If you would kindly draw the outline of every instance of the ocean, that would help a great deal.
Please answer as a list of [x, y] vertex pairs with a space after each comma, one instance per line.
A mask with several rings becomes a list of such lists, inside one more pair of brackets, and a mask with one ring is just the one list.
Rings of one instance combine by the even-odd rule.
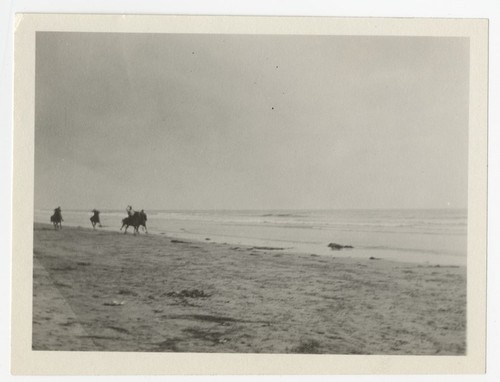
[[[147, 226], [150, 234], [168, 235], [169, 237], [201, 240], [209, 242], [227, 243], [233, 245], [244, 245], [281, 248], [288, 253], [302, 253], [329, 256], [364, 258], [373, 257], [399, 261], [436, 264], [465, 266], [467, 257], [467, 209], [395, 210], [299, 210], [259, 211], [255, 210], [175, 211], [149, 210]], [[92, 213], [88, 211], [63, 209], [63, 225], [74, 226], [91, 227], [89, 219]], [[122, 218], [126, 217], [125, 210], [111, 210], [101, 209], [102, 229], [119, 231]], [[52, 210], [35, 210], [34, 222], [49, 223]], [[353, 248], [335, 251], [328, 248], [329, 243], [354, 246]]]

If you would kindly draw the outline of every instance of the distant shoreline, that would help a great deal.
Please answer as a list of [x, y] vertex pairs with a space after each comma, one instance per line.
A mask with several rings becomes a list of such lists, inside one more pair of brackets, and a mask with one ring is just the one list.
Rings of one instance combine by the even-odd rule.
[[[166, 209], [144, 208], [146, 212], [150, 212], [154, 213], [159, 212], [228, 212], [278, 212], [276, 213], [293, 211], [300, 212], [333, 212], [337, 211], [342, 212], [347, 211], [467, 211], [468, 207], [444, 208], [437, 207], [433, 208], [319, 208], [283, 209], [226, 209], [222, 208], [206, 209]], [[96, 208], [103, 213], [110, 212], [123, 212], [126, 216], [125, 208], [103, 208], [94, 207], [90, 208], [63, 208], [63, 211], [80, 212], [84, 213], [89, 212], [94, 208]], [[49, 207], [43, 208], [35, 207], [34, 211], [53, 211], [55, 207]]]
[[[257, 242], [249, 244], [233, 243], [228, 243], [227, 241], [215, 239], [206, 235], [196, 235], [200, 237], [194, 237], [185, 233], [173, 233], [166, 231], [161, 231], [149, 230], [147, 234], [141, 226], [138, 235], [150, 235], [162, 237], [170, 237], [175, 240], [180, 240], [189, 242], [206, 243], [206, 242], [215, 243], [232, 247], [239, 246], [239, 247], [256, 248], [261, 247], [279, 249], [284, 253], [296, 256], [311, 254], [306, 251], [291, 250], [285, 246], [281, 245], [268, 245]], [[325, 257], [339, 257], [347, 259], [352, 257], [351, 249], [346, 249], [334, 251], [329, 249], [327, 244], [324, 245], [328, 253], [312, 253], [315, 255]], [[125, 227], [122, 231], [118, 226], [114, 226], [104, 225], [94, 230], [99, 231], [103, 231], [120, 234], [124, 235], [134, 235], [133, 231], [133, 227], [129, 227], [127, 233], [125, 234]], [[373, 255], [373, 257], [387, 261], [406, 264], [417, 264], [426, 265], [425, 261], [405, 261], [405, 259], [378, 257]], [[92, 231], [92, 228], [83, 226], [76, 223], [71, 223], [63, 225], [63, 229], [80, 229]], [[454, 266], [467, 267], [462, 264], [446, 264], [448, 263], [439, 264], [439, 258], [431, 264], [443, 266]], [[53, 228], [51, 224], [47, 223], [34, 222], [35, 227], [39, 225]], [[357, 259], [363, 260], [370, 259], [372, 256], [367, 255], [354, 257]]]
[[[296, 254], [307, 253], [325, 256], [350, 256], [360, 258], [381, 257], [395, 261], [425, 264], [457, 265], [466, 266], [467, 238], [467, 216], [465, 210], [377, 210], [309, 211], [303, 210], [285, 211], [267, 210], [245, 211], [146, 211], [148, 232], [162, 235], [170, 235], [178, 239], [210, 240], [235, 245], [241, 245], [284, 248], [288, 251]], [[76, 227], [90, 227], [90, 211], [63, 210], [64, 224]], [[120, 230], [122, 219], [126, 217], [125, 210], [101, 212], [101, 222], [105, 230]], [[35, 210], [34, 221], [47, 223], [52, 211], [43, 211]], [[330, 243], [354, 247], [348, 251], [342, 251], [338, 254], [328, 248]]]

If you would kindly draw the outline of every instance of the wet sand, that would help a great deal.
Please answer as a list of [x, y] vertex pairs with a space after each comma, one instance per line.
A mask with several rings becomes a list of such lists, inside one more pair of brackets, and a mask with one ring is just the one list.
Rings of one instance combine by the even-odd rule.
[[366, 354], [465, 355], [466, 299], [466, 268], [456, 266], [441, 266], [349, 258], [348, 252], [340, 251], [335, 257], [289, 254], [279, 249], [261, 249], [170, 238], [166, 235], [141, 235], [67, 227], [57, 232], [48, 224], [35, 224], [34, 240], [33, 311], [33, 350], [44, 350], [182, 352]]

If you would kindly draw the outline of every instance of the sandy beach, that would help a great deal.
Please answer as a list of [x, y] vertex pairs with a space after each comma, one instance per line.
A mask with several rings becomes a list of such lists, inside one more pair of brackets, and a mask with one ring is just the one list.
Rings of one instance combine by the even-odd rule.
[[213, 243], [209, 238], [203, 241], [187, 240], [160, 235], [136, 235], [68, 227], [56, 232], [50, 225], [36, 223], [34, 229], [33, 319], [33, 350], [184, 352], [357, 354], [458, 355], [466, 353], [466, 268], [459, 266], [412, 264], [392, 261], [348, 258], [348, 252], [340, 251], [334, 258], [313, 254], [288, 254], [282, 250]]

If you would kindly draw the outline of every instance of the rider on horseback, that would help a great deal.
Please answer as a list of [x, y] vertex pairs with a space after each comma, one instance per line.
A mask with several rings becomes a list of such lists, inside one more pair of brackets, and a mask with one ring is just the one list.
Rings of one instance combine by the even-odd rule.
[[95, 229], [95, 227], [98, 223], [99, 227], [102, 227], [100, 220], [100, 215], [99, 217], [100, 211], [94, 209], [91, 211], [94, 215], [90, 217], [90, 219], [93, 229]]
[[135, 212], [132, 207], [131, 205], [128, 205], [126, 209], [126, 211], [129, 217], [133, 216]]
[[50, 217], [50, 221], [54, 224], [54, 227], [55, 229], [62, 228], [61, 222], [64, 221], [62, 217], [61, 210], [60, 206], [59, 208], [58, 206], [55, 210], [54, 208], [54, 214]]
[[134, 234], [139, 233], [139, 227], [142, 225], [146, 233], [148, 232], [146, 224], [147, 218], [146, 214], [143, 209], [139, 212], [134, 211], [131, 205], [127, 205], [126, 211], [129, 217], [122, 219], [122, 226], [120, 230], [124, 227], [126, 227], [124, 233], [126, 233], [129, 226], [134, 226]]

